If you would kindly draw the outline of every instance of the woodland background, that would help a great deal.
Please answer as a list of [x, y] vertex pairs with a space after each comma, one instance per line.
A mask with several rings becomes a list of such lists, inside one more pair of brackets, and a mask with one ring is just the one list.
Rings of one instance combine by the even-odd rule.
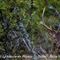
[[[16, 15], [20, 15], [20, 16], [27, 31], [31, 40], [32, 42], [33, 40], [33, 42], [36, 47], [43, 46], [41, 47], [47, 51], [51, 52], [51, 50], [53, 47], [53, 41], [52, 37], [48, 34], [47, 29], [43, 27], [40, 23], [41, 20], [42, 22], [41, 15], [42, 17], [43, 8], [46, 7], [47, 7], [45, 0], [0, 0], [0, 10], [2, 10], [3, 14], [7, 17], [7, 21], [8, 20], [10, 24], [10, 28], [12, 29], [16, 27], [16, 25], [17, 19], [15, 18], [19, 18], [17, 17], [19, 16], [15, 17]], [[48, 9], [46, 9], [45, 20], [44, 22], [49, 26], [53, 26], [54, 28], [54, 25], [59, 24], [60, 22], [59, 18], [55, 16], [52, 15], [52, 11]], [[7, 34], [5, 30], [4, 32], [4, 29], [2, 25], [2, 19], [0, 19], [0, 52], [1, 54], [4, 50], [4, 46], [2, 40], [1, 42], [3, 35], [4, 37], [6, 33]], [[49, 0], [49, 3], [60, 12], [60, 0]], [[19, 9], [17, 13], [14, 14], [12, 11], [14, 6], [18, 6]]]

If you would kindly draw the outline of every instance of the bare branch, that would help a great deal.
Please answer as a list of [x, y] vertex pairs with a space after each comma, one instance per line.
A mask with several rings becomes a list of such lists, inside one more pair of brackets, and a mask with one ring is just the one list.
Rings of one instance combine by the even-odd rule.
[[44, 23], [44, 15], [46, 8], [44, 7], [42, 14], [42, 20]]
[[47, 6], [50, 5], [48, 1], [49, 0], [45, 0], [45, 3]]

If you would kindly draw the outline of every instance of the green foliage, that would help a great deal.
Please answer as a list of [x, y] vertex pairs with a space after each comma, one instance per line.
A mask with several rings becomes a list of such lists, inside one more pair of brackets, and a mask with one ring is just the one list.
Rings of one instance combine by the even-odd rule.
[[[10, 28], [14, 28], [16, 25], [16, 23], [17, 21], [15, 16], [19, 14], [22, 19], [23, 22], [26, 28], [26, 29], [29, 34], [31, 38], [34, 43], [39, 40], [43, 40], [41, 39], [41, 35], [45, 35], [44, 33], [45, 33], [48, 31], [41, 25], [40, 24], [42, 11], [44, 7], [46, 7], [45, 1], [43, 0], [34, 0], [33, 4], [34, 8], [31, 10], [30, 11], [31, 5], [31, 1], [29, 0], [0, 0], [0, 9], [2, 9], [3, 14], [5, 14], [10, 23]], [[49, 26], [54, 26], [54, 25], [59, 23], [60, 22], [59, 19], [55, 17], [50, 15], [48, 11], [46, 13], [45, 19], [45, 23]], [[60, 10], [60, 0], [49, 0], [49, 4], [50, 3], [55, 7], [56, 7], [59, 12]], [[9, 10], [14, 6], [18, 6], [19, 8], [19, 10], [17, 14], [15, 14]], [[2, 28], [2, 25], [0, 21], [0, 39], [2, 35], [3, 36], [5, 33], [4, 28]], [[48, 38], [46, 37], [43, 39], [47, 38], [46, 41], [48, 41], [49, 40], [49, 36]], [[31, 15], [30, 17], [30, 13], [32, 11]], [[42, 37], [43, 38], [45, 36]], [[47, 17], [47, 15], [48, 15], [48, 16]], [[47, 33], [47, 35], [48, 35], [48, 34]], [[38, 38], [39, 38], [39, 39], [38, 40]]]

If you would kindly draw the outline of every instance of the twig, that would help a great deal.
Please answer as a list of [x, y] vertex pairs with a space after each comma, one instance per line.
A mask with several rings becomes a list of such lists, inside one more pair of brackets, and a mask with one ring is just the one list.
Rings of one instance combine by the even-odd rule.
[[42, 20], [44, 23], [44, 15], [46, 8], [44, 7], [42, 14]]

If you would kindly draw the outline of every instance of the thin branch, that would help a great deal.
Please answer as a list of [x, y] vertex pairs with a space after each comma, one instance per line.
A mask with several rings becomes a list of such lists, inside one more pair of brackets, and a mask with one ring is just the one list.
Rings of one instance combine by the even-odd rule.
[[43, 49], [40, 45], [40, 49], [45, 55], [47, 53], [45, 49]]
[[44, 15], [46, 8], [44, 7], [42, 14], [42, 20], [44, 23]]
[[45, 0], [45, 3], [46, 5], [50, 5], [48, 1], [49, 0]]

